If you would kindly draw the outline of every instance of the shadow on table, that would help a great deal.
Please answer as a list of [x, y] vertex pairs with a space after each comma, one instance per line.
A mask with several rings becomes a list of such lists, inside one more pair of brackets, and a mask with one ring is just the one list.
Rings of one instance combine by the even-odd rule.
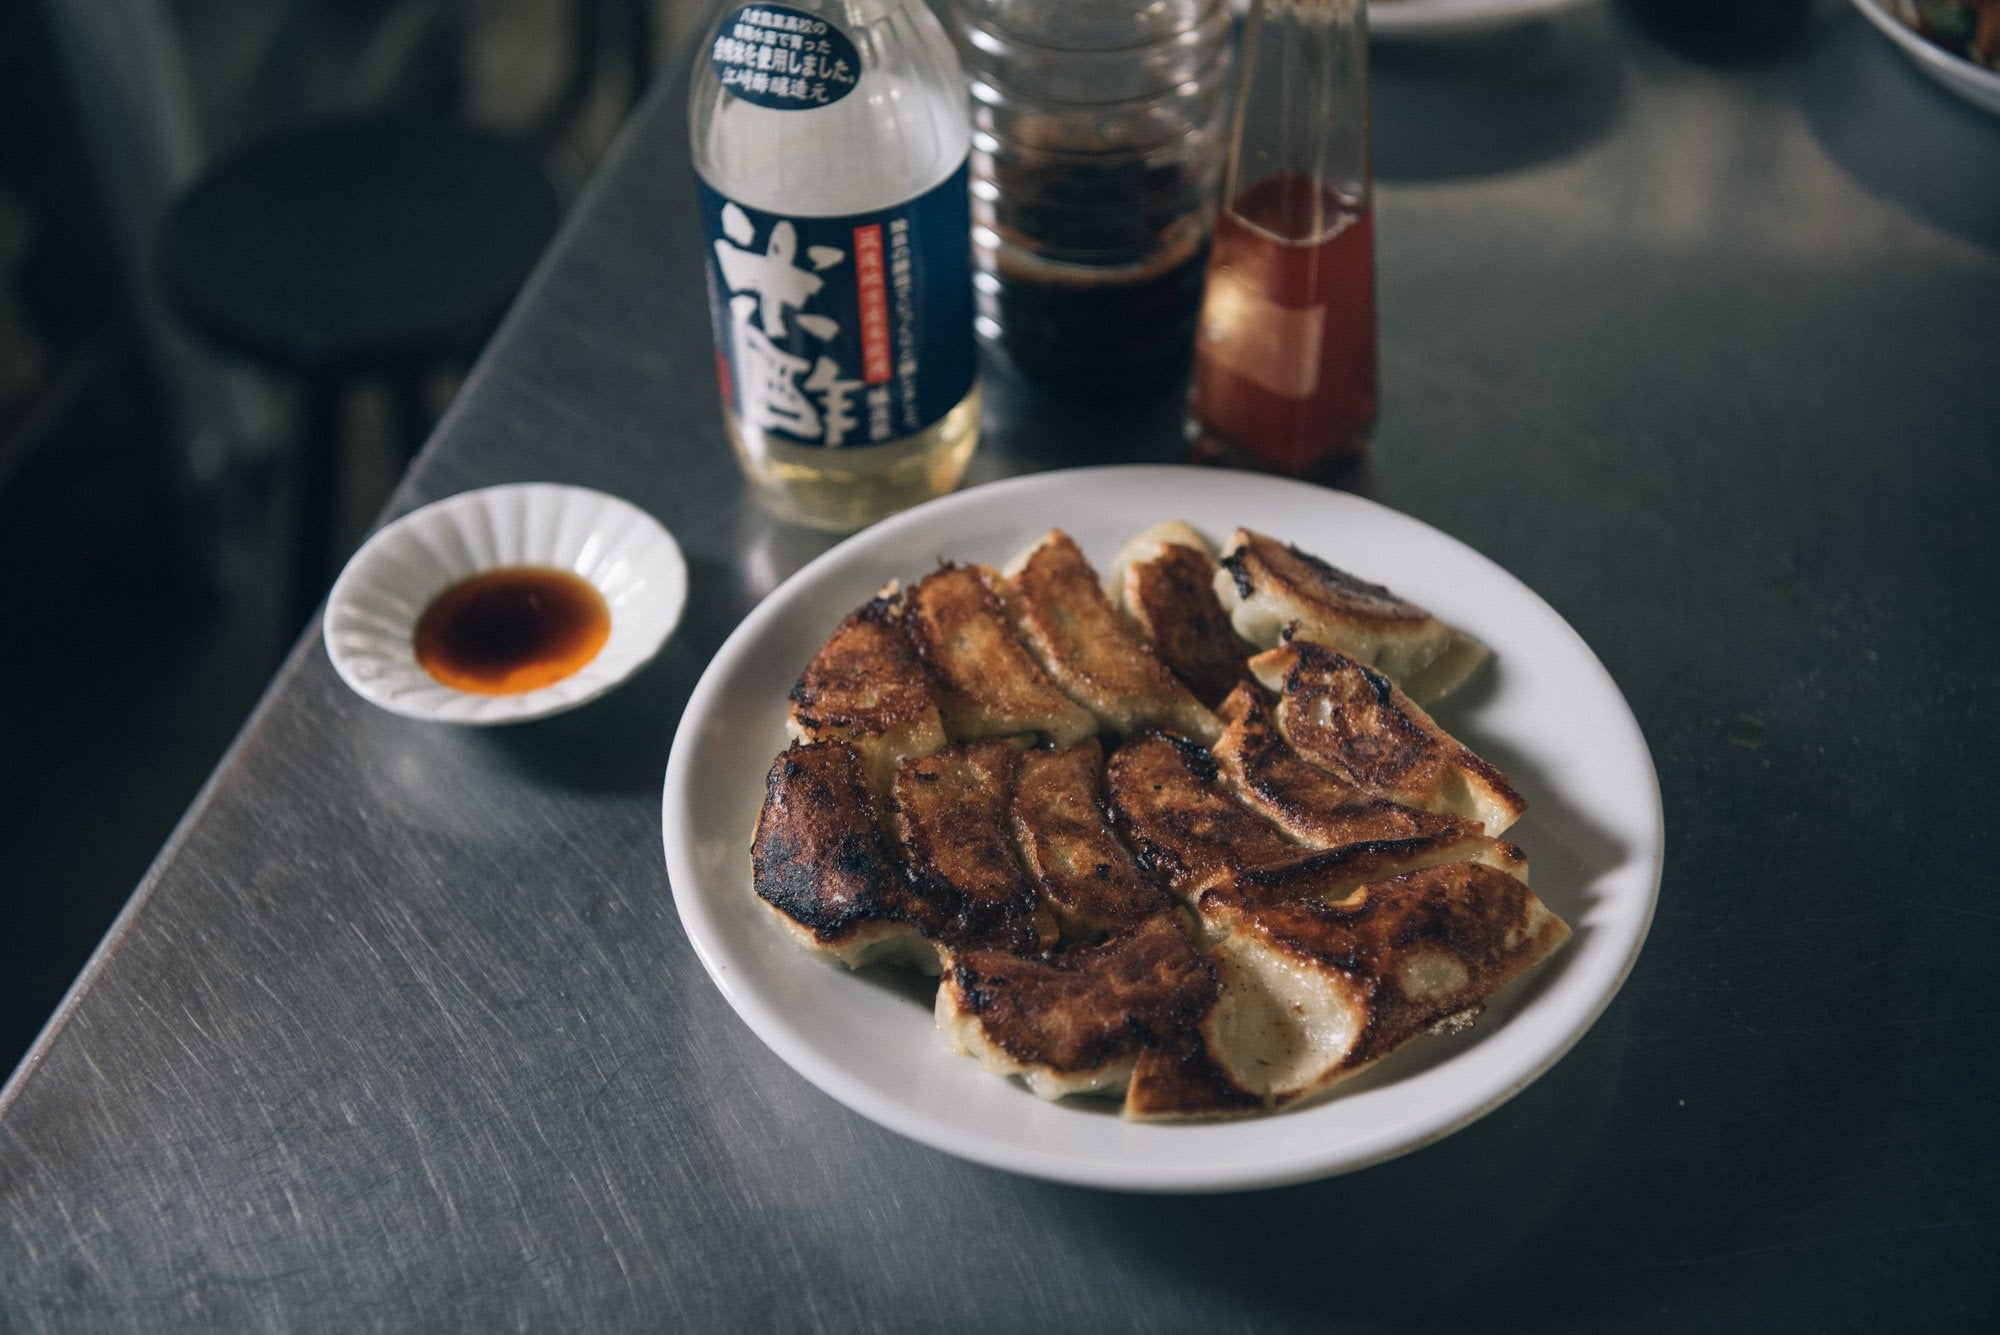
[[[1579, 1169], [1593, 1160], [1592, 1147], [1610, 1132], [1626, 1056], [1615, 1012], [1586, 1043], [1520, 1098], [1469, 1128], [1401, 1160], [1320, 1183], [1245, 1194], [1159, 1198], [1073, 1191], [1063, 1204], [1094, 1235], [1106, 1239], [1136, 1274], [1157, 1268], [1165, 1285], [1193, 1261], [1205, 1278], [1238, 1299], [1246, 1327], [1302, 1328], [1313, 1323], [1419, 1325], [1458, 1313], [1498, 1325], [1564, 1310], [1575, 1286], [1564, 1277], [1580, 1260], [1574, 1253], [1530, 1251], [1531, 1241], [1562, 1231], [1555, 1218], [1577, 1193]], [[1564, 1141], [1562, 1153], [1553, 1152], [1551, 1137]]]
[[1870, 193], [1903, 208], [1929, 224], [1990, 250], [2000, 251], [2000, 118], [1964, 101], [1926, 76], [1856, 13], [1851, 21], [1828, 26], [1803, 52], [1798, 60], [1799, 103], [1811, 132], [1830, 157]]
[[677, 632], [654, 661], [613, 692], [571, 712], [528, 723], [474, 731], [468, 741], [497, 753], [503, 764], [535, 774], [540, 780], [574, 792], [656, 792], [661, 786], [674, 733], [700, 670]]
[[1606, 17], [1588, 12], [1558, 19], [1462, 37], [1376, 42], [1370, 53], [1375, 173], [1383, 181], [1417, 181], [1500, 174], [1567, 157], [1602, 137], [1624, 111], [1626, 98], [1623, 75]]

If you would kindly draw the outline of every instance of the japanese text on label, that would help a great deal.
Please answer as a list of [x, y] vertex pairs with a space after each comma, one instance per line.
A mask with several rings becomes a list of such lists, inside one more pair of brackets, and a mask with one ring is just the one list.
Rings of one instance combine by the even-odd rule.
[[760, 430], [781, 430], [803, 441], [835, 447], [845, 444], [856, 421], [853, 399], [865, 381], [845, 377], [837, 360], [823, 352], [809, 358], [786, 351], [794, 327], [822, 344], [837, 338], [842, 328], [837, 320], [804, 309], [827, 283], [821, 275], [847, 261], [847, 255], [835, 246], [809, 246], [801, 266], [795, 224], [784, 219], [774, 223], [762, 250], [757, 250], [754, 224], [739, 206], [728, 202], [720, 215], [723, 235], [713, 243], [719, 269], [726, 290], [742, 415], [747, 425]]
[[711, 49], [711, 60], [724, 87], [766, 107], [797, 109], [831, 104], [852, 89], [859, 76], [854, 49], [843, 33], [815, 17], [782, 7], [753, 7], [738, 9], [722, 26]]

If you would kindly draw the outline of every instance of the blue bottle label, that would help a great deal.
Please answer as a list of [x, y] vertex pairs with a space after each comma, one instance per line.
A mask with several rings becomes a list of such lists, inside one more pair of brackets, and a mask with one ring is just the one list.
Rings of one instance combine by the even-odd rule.
[[967, 164], [933, 189], [886, 210], [838, 217], [793, 217], [767, 213], [728, 199], [697, 178], [708, 252], [706, 268], [722, 398], [746, 429], [799, 445], [841, 448], [890, 442], [926, 429], [950, 411], [970, 390], [978, 367], [973, 333]]
[[784, 5], [768, 4], [740, 6], [724, 19], [711, 46], [710, 60], [724, 90], [756, 105], [781, 110], [807, 110], [835, 103], [852, 91], [860, 77], [861, 62], [854, 42], [837, 26], [823, 18]]

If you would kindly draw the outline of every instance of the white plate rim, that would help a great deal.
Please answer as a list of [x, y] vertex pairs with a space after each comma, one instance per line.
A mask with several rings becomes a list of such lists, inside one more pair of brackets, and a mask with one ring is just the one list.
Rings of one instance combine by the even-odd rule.
[[1876, 28], [1887, 36], [1915, 63], [1936, 81], [1965, 100], [1990, 112], [2000, 114], [2000, 72], [1988, 70], [1935, 44], [1906, 24], [1877, 0], [1850, 0], [1853, 4]]
[[[1600, 1016], [1631, 971], [1652, 921], [1664, 862], [1664, 813], [1649, 750], [1622, 694], [1578, 634], [1523, 583], [1454, 538], [1366, 498], [1274, 477], [1168, 465], [1068, 469], [994, 482], [933, 501], [850, 538], [787, 579], [726, 639], [693, 691], [670, 752], [662, 798], [662, 840], [675, 906], [699, 960], [741, 1020], [794, 1071], [850, 1109], [917, 1142], [991, 1167], [1078, 1185], [1127, 1191], [1202, 1192], [1270, 1187], [1331, 1176], [1404, 1154], [1460, 1129], [1509, 1099], [1557, 1062]], [[997, 562], [1060, 523], [1101, 563], [1123, 538], [1158, 520], [1179, 517], [1211, 533], [1241, 523], [1305, 542], [1301, 529], [1348, 523], [1397, 547], [1377, 561], [1356, 561], [1326, 534], [1314, 549], [1365, 578], [1383, 582], [1486, 639], [1506, 664], [1510, 647], [1533, 641], [1561, 661], [1535, 675], [1487, 670], [1499, 684], [1480, 721], [1480, 735], [1515, 746], [1498, 711], [1523, 681], [1543, 709], [1553, 688], [1588, 720], [1587, 773], [1560, 776], [1554, 817], [1578, 802], [1614, 827], [1580, 839], [1617, 842], [1617, 860], [1571, 891], [1588, 902], [1584, 915], [1536, 878], [1537, 889], [1569, 915], [1577, 936], [1537, 977], [1503, 995], [1468, 1039], [1427, 1039], [1425, 1056], [1388, 1061], [1311, 1107], [1243, 1121], [1137, 1125], [1070, 1101], [1051, 1105], [950, 1051], [923, 1014], [923, 1037], [892, 1008], [922, 1009], [807, 955], [783, 934], [748, 888], [748, 841], [766, 768], [783, 741], [783, 690], [824, 635], [888, 573], [911, 579], [942, 557]], [[892, 1024], [894, 1043], [871, 1046], [863, 1059], [831, 1037], [849, 1014]], [[1536, 830], [1531, 812], [1509, 835], [1546, 857], [1561, 825]], [[747, 738], [729, 708], [769, 712], [765, 737]], [[803, 989], [811, 1003], [785, 1009], [786, 994]], [[899, 1086], [877, 1064], [903, 1067]], [[1364, 1100], [1367, 1117], [1347, 1116]]]
[[[672, 534], [651, 514], [622, 497], [572, 484], [525, 481], [496, 484], [452, 494], [412, 510], [379, 528], [348, 560], [329, 593], [321, 621], [321, 642], [337, 675], [356, 695], [389, 712], [421, 721], [484, 727], [530, 722], [578, 708], [620, 686], [654, 658], [680, 621], [689, 590], [685, 557]], [[611, 636], [593, 660], [558, 682], [514, 695], [478, 695], [437, 683], [417, 662], [409, 639], [417, 618], [435, 596], [454, 583], [484, 570], [516, 565], [552, 565], [583, 576], [605, 596], [612, 614]]]

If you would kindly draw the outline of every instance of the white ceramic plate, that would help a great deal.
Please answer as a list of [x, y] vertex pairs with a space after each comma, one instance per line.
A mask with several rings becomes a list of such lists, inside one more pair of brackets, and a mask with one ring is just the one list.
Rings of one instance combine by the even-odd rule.
[[1368, 23], [1371, 34], [1386, 36], [1447, 36], [1468, 35], [1539, 18], [1576, 5], [1586, 0], [1377, 0], [1369, 5]]
[[[1630, 970], [1650, 923], [1662, 868], [1662, 804], [1648, 749], [1620, 692], [1573, 630], [1528, 588], [1468, 547], [1417, 521], [1350, 494], [1252, 474], [1170, 466], [1049, 472], [972, 489], [912, 510], [853, 537], [797, 573], [754, 610], [723, 645], [692, 695], [670, 755], [662, 810], [666, 860], [679, 913], [703, 965], [749, 1027], [800, 1074], [849, 1107], [914, 1140], [985, 1164], [1055, 1180], [1128, 1190], [1195, 1191], [1267, 1186], [1331, 1175], [1395, 1156], [1446, 1135], [1500, 1104], [1552, 1065], [1600, 1015]], [[808, 957], [752, 894], [749, 851], [768, 765], [785, 744], [786, 695], [804, 664], [842, 617], [891, 579], [914, 580], [945, 558], [999, 564], [1054, 526], [1067, 530], [1101, 568], [1128, 536], [1168, 518], [1184, 518], [1217, 540], [1236, 526], [1257, 527], [1415, 600], [1492, 645], [1496, 659], [1437, 711], [1440, 722], [1511, 775], [1531, 810], [1508, 834], [1530, 853], [1535, 890], [1576, 929], [1572, 941], [1538, 973], [1497, 999], [1467, 1035], [1422, 1038], [1310, 1107], [1238, 1122], [1128, 1124], [1103, 1100], [1044, 1101], [949, 1050], [926, 1005], [898, 987]]]
[[1869, 21], [1898, 45], [1911, 60], [1943, 86], [1985, 110], [2000, 114], [2000, 74], [1947, 51], [1931, 42], [1895, 16], [1891, 9], [1876, 0], [1853, 0], [1854, 4]]
[[[423, 720], [472, 725], [506, 724], [550, 716], [594, 700], [631, 676], [655, 655], [681, 616], [687, 596], [687, 568], [677, 542], [654, 518], [622, 499], [580, 487], [521, 482], [461, 493], [404, 515], [375, 533], [349, 561], [331, 592], [323, 623], [323, 640], [337, 674], [362, 697], [391, 712]], [[435, 680], [416, 660], [411, 636], [418, 618], [437, 595], [460, 580], [487, 570], [524, 565], [552, 566], [584, 577], [603, 594], [611, 612], [610, 636], [596, 657], [566, 678], [535, 690], [509, 695], [485, 695], [460, 691]]]

